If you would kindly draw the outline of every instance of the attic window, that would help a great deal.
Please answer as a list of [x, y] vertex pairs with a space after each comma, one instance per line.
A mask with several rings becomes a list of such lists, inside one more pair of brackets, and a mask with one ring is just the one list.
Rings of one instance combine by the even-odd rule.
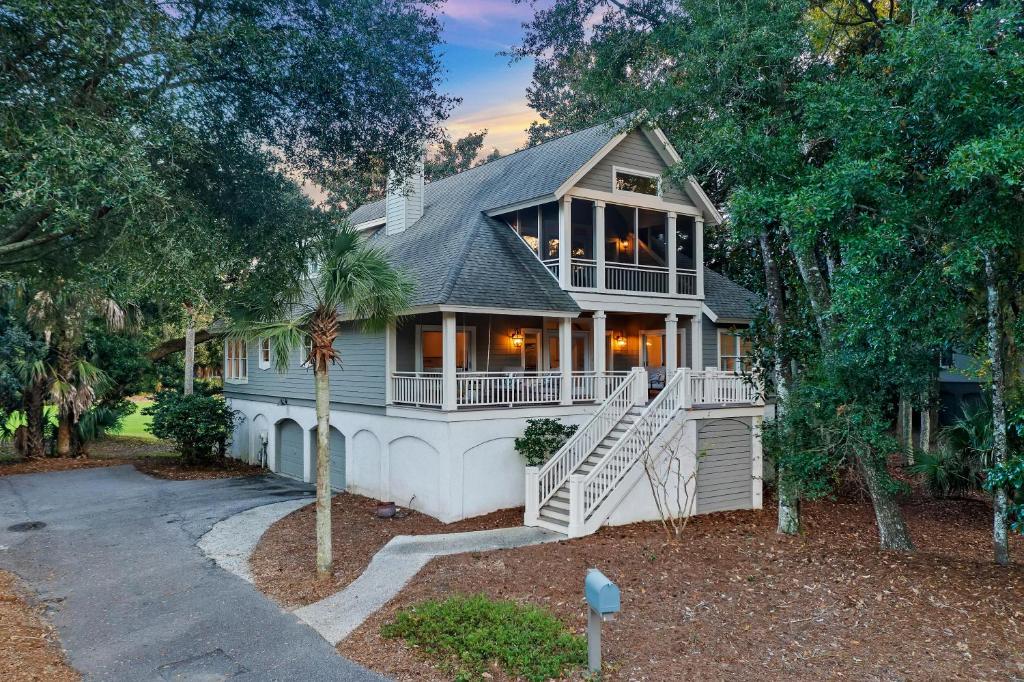
[[660, 196], [660, 175], [639, 171], [622, 169], [615, 167], [614, 172], [614, 179], [613, 186], [615, 192], [627, 192], [655, 196]]

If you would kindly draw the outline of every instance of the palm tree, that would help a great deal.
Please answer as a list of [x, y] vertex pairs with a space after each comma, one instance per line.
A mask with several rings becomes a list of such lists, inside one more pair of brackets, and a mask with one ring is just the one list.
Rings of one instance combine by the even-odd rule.
[[81, 417], [95, 402], [98, 390], [106, 383], [106, 375], [97, 367], [81, 356], [86, 326], [90, 320], [101, 319], [112, 329], [119, 331], [125, 328], [130, 316], [126, 309], [110, 298], [95, 290], [77, 288], [58, 281], [54, 289], [38, 291], [30, 299], [26, 312], [27, 323], [44, 336], [51, 348], [52, 361], [36, 363], [25, 370], [26, 386], [42, 384], [48, 386], [50, 398], [57, 408], [58, 425], [55, 451], [58, 457], [68, 457], [74, 454], [76, 429]]
[[228, 337], [248, 341], [270, 339], [275, 368], [281, 372], [287, 371], [290, 357], [300, 348], [308, 348], [306, 364], [313, 369], [317, 423], [316, 456], [316, 500], [317, 571], [322, 577], [330, 573], [332, 562], [330, 500], [330, 481], [329, 420], [330, 406], [329, 365], [340, 360], [340, 354], [334, 343], [339, 335], [342, 316], [357, 321], [367, 331], [380, 331], [408, 307], [411, 285], [405, 276], [389, 264], [381, 251], [369, 245], [357, 232], [346, 226], [314, 247], [317, 272], [298, 278], [292, 292], [286, 292], [266, 320], [239, 321]]

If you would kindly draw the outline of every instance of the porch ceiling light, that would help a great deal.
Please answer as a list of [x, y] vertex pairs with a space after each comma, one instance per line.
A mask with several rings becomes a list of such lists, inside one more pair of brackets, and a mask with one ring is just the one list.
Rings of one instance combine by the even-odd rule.
[[616, 349], [623, 349], [626, 347], [627, 341], [625, 337], [621, 333], [617, 333], [613, 338]]
[[522, 348], [524, 341], [524, 336], [521, 328], [514, 328], [509, 335], [511, 340], [512, 346], [516, 348]]

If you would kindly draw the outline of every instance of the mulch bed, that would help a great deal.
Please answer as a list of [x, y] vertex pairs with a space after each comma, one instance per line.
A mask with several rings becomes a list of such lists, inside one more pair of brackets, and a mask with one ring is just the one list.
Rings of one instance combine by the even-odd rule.
[[142, 458], [132, 462], [137, 470], [145, 474], [159, 478], [173, 480], [203, 480], [267, 474], [267, 470], [235, 459], [226, 458], [199, 465], [183, 465], [177, 457], [162, 458]]
[[[804, 505], [805, 535], [793, 539], [775, 534], [775, 510], [724, 513], [692, 518], [679, 544], [667, 545], [660, 525], [648, 523], [600, 530], [596, 535], [574, 541], [487, 553], [443, 557], [436, 559], [394, 600], [337, 647], [344, 656], [400, 680], [444, 680], [439, 671], [399, 641], [385, 640], [378, 632], [400, 607], [456, 593], [477, 593], [547, 607], [576, 632], [585, 632], [586, 608], [582, 598], [582, 581], [588, 567], [599, 567], [622, 587], [622, 614], [603, 629], [607, 680], [729, 679], [736, 680], [851, 678], [861, 680], [943, 679], [1018, 679], [1024, 676], [1024, 565], [1001, 568], [991, 562], [991, 508], [982, 501], [922, 501], [903, 507], [918, 551], [909, 556], [879, 550], [871, 507], [864, 504], [823, 502]], [[1024, 540], [1012, 539], [1012, 555], [1024, 560]]]
[[375, 517], [376, 500], [348, 493], [341, 493], [332, 498], [333, 575], [319, 580], [315, 567], [315, 505], [304, 507], [278, 521], [263, 535], [249, 562], [259, 589], [285, 606], [300, 606], [318, 601], [342, 589], [362, 573], [374, 554], [394, 536], [457, 532], [517, 526], [522, 524], [523, 508], [508, 509], [446, 525], [432, 517], [405, 508], [393, 519], [379, 519]]
[[198, 466], [188, 466], [181, 464], [179, 457], [172, 452], [167, 442], [118, 436], [91, 443], [88, 457], [20, 459], [8, 448], [0, 456], [0, 476], [33, 473], [40, 473], [109, 466], [132, 464], [141, 472], [159, 478], [174, 480], [197, 480], [256, 475], [267, 472], [262, 468], [229, 458], [223, 458]]
[[0, 570], [0, 680], [7, 682], [37, 681], [56, 682], [70, 682], [80, 680], [80, 675], [67, 664], [54, 629], [43, 618], [41, 608], [31, 605], [12, 574]]

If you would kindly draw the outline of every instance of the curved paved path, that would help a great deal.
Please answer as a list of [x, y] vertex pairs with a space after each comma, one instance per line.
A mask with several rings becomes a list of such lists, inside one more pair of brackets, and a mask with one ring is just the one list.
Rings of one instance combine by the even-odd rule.
[[[72, 665], [88, 680], [379, 680], [383, 679], [341, 657], [317, 633], [255, 590], [250, 584], [219, 568], [196, 547], [196, 542], [214, 523], [252, 507], [308, 496], [312, 488], [272, 476], [202, 481], [164, 481], [139, 474], [131, 465], [53, 473], [0, 477], [0, 567], [17, 573], [53, 608], [50, 617], [59, 631]], [[45, 528], [24, 532], [10, 532], [8, 526], [28, 521], [45, 521]]]

